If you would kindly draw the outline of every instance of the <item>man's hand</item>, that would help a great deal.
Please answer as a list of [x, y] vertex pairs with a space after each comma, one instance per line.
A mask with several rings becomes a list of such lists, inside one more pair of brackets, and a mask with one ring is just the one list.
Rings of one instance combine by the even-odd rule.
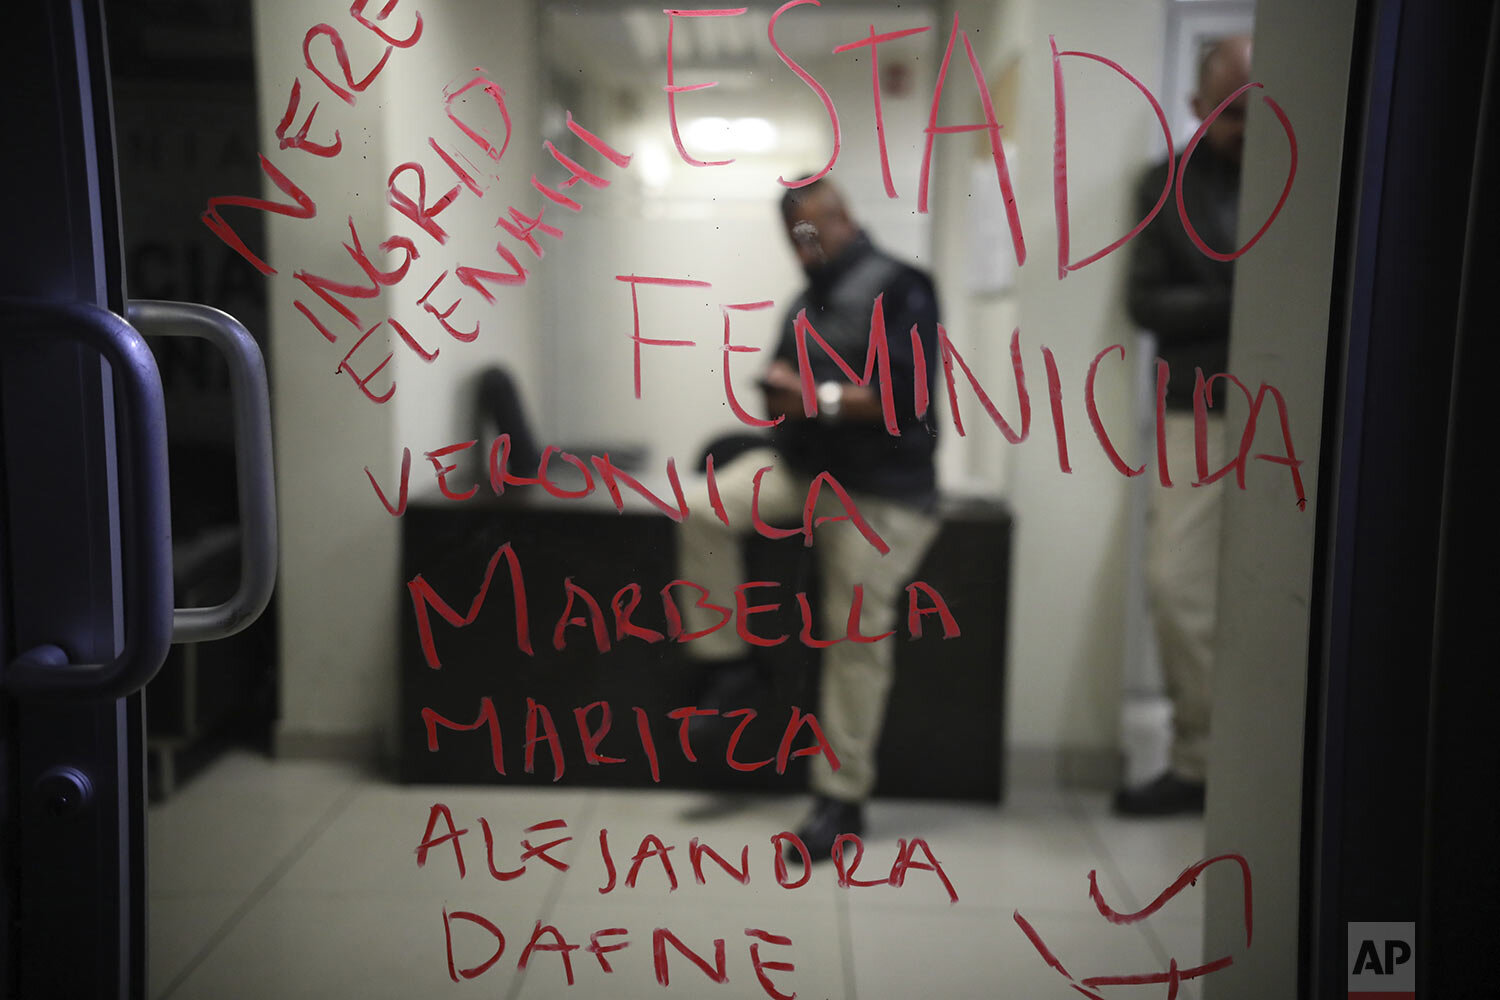
[[[783, 416], [790, 420], [806, 419], [801, 396], [801, 382], [796, 368], [784, 359], [776, 359], [769, 366], [759, 383], [766, 396], [767, 407], [772, 417]], [[841, 423], [866, 423], [881, 422], [883, 415], [879, 394], [872, 387], [843, 383], [839, 417]]]
[[766, 398], [767, 408], [771, 417], [785, 417], [791, 420], [806, 419], [801, 398], [801, 383], [795, 368], [783, 359], [774, 359], [759, 381]]

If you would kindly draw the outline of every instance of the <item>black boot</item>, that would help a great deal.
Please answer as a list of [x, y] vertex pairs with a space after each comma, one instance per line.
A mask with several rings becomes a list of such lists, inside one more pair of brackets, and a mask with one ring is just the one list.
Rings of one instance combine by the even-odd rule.
[[703, 663], [697, 667], [704, 675], [694, 700], [697, 708], [714, 710], [721, 713], [758, 705], [765, 697], [768, 687], [764, 671], [750, 659], [737, 659], [718, 663]]
[[1185, 779], [1170, 771], [1166, 771], [1149, 783], [1135, 788], [1119, 790], [1114, 798], [1113, 807], [1115, 813], [1125, 816], [1163, 816], [1179, 814], [1202, 814], [1205, 803], [1205, 786], [1203, 782]]
[[829, 859], [837, 837], [842, 834], [861, 835], [864, 830], [863, 808], [861, 802], [847, 802], [819, 794], [810, 813], [796, 832], [814, 862]]

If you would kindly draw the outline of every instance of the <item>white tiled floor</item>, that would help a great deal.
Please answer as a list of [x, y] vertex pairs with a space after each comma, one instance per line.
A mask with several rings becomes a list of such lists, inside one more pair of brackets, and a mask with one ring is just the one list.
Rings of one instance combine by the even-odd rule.
[[[1075, 977], [1160, 972], [1201, 962], [1202, 895], [1189, 889], [1149, 919], [1119, 926], [1107, 923], [1089, 898], [1088, 873], [1097, 871], [1101, 895], [1118, 912], [1138, 911], [1203, 854], [1202, 823], [1191, 818], [1124, 822], [1109, 815], [1105, 796], [1036, 789], [1012, 789], [1003, 807], [912, 800], [878, 801], [870, 807], [864, 859], [853, 878], [885, 877], [903, 839], [923, 838], [960, 898], [953, 904], [936, 873], [914, 866], [902, 886], [839, 887], [832, 864], [817, 864], [806, 886], [785, 890], [776, 882], [770, 836], [795, 826], [806, 803], [802, 797], [719, 797], [697, 792], [397, 786], [345, 764], [269, 760], [238, 750], [151, 813], [151, 997], [176, 1000], [249, 998], [576, 997], [658, 997], [652, 933], [664, 927], [712, 966], [716, 939], [724, 940], [726, 982], [718, 986], [667, 941], [663, 955], [674, 994], [715, 999], [767, 997], [751, 960], [749, 928], [790, 939], [790, 946], [759, 943], [761, 963], [791, 962], [794, 970], [766, 970], [770, 988], [811, 1000], [1083, 996], [1043, 959], [1016, 922], [1018, 912]], [[516, 868], [524, 838], [536, 846], [565, 835], [575, 839], [550, 853], [570, 867], [562, 873], [534, 857], [523, 876], [502, 883], [490, 875], [480, 818], [491, 826], [495, 868]], [[422, 868], [415, 855], [434, 803], [446, 804], [460, 830], [466, 875], [460, 879], [451, 844], [433, 848]], [[695, 837], [737, 865], [748, 844], [750, 883], [742, 885], [705, 860], [705, 885], [696, 883], [688, 852]], [[554, 926], [570, 946], [571, 989], [561, 953], [539, 949], [517, 968], [538, 923]], [[471, 970], [495, 954], [496, 938], [462, 911], [488, 919], [504, 936], [505, 950], [489, 969], [456, 984], [449, 971], [446, 911], [455, 969]], [[644, 839], [653, 834], [667, 847], [676, 890], [648, 840], [634, 887], [625, 884]], [[1163, 997], [1166, 986], [1100, 987], [1101, 997]], [[591, 933], [614, 927], [629, 931], [600, 939], [628, 947], [598, 956], [587, 952]], [[599, 831], [605, 829], [618, 883], [609, 893]], [[557, 818], [567, 829], [526, 833], [526, 827]]]

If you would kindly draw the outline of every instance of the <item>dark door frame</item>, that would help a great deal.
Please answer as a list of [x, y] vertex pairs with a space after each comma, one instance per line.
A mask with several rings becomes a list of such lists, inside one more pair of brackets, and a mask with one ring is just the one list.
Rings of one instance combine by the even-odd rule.
[[1494, 643], [1487, 634], [1483, 595], [1494, 590], [1494, 529], [1480, 501], [1487, 446], [1480, 382], [1498, 330], [1493, 284], [1500, 276], [1491, 234], [1497, 212], [1497, 5], [1383, 0], [1362, 10], [1351, 84], [1340, 229], [1343, 287], [1335, 290], [1325, 406], [1322, 495], [1335, 498], [1321, 513], [1316, 593], [1322, 599], [1309, 653], [1309, 699], [1304, 788], [1302, 996], [1347, 995], [1349, 922], [1414, 922], [1418, 996], [1478, 996], [1494, 985], [1485, 967], [1497, 913], [1496, 833], [1500, 826], [1500, 755], [1491, 717], [1500, 696]]

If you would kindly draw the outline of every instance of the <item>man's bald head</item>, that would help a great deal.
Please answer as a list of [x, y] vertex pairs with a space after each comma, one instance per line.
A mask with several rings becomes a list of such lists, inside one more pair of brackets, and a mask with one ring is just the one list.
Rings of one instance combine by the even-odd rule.
[[852, 218], [841, 194], [831, 181], [821, 179], [800, 188], [789, 189], [783, 196], [781, 209], [789, 238], [804, 270], [813, 271], [839, 256], [858, 236], [859, 228]]
[[[1191, 101], [1192, 110], [1200, 120], [1205, 119], [1222, 102], [1241, 87], [1250, 82], [1252, 43], [1249, 35], [1237, 35], [1220, 40], [1206, 51], [1200, 64], [1196, 90]], [[1237, 163], [1241, 160], [1248, 94], [1240, 94], [1219, 116], [1205, 133], [1205, 141], [1223, 157]]]

